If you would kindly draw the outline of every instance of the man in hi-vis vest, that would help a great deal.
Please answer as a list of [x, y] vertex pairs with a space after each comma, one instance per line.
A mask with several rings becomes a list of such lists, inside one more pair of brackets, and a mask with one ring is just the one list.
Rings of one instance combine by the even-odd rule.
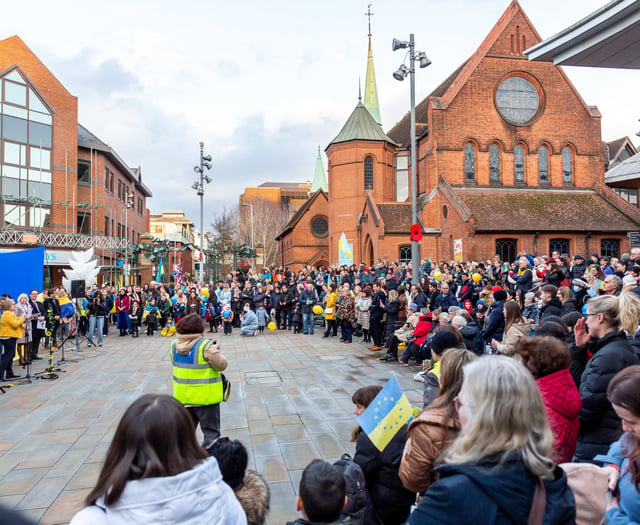
[[227, 366], [227, 359], [220, 353], [218, 342], [214, 340], [205, 339], [203, 335], [205, 328], [202, 318], [197, 314], [191, 314], [182, 318], [176, 325], [177, 340], [172, 341], [170, 350], [173, 367], [173, 396], [186, 407], [192, 417], [195, 428], [199, 422], [204, 436], [205, 445], [214, 441], [220, 436], [220, 404], [223, 400], [223, 385], [221, 373]]

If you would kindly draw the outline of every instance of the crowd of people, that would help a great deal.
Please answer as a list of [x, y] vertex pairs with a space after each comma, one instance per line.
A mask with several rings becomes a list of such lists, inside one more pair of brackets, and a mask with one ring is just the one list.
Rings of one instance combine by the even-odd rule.
[[[120, 423], [98, 483], [74, 523], [107, 523], [110, 514], [134, 522], [158, 512], [175, 514], [179, 523], [197, 522], [198, 514], [216, 513], [218, 523], [244, 523], [248, 503], [236, 491], [248, 474], [260, 496], [262, 517], [250, 517], [249, 523], [263, 523], [269, 496], [259, 475], [239, 470], [230, 484], [223, 470], [242, 463], [242, 443], [221, 446], [219, 405], [222, 400], [222, 373], [228, 362], [204, 332], [256, 336], [269, 330], [288, 330], [303, 337], [321, 329], [323, 338], [337, 338], [349, 345], [357, 338], [384, 363], [418, 367], [414, 379], [423, 383], [423, 409], [413, 421], [401, 428], [382, 452], [358, 426], [353, 433], [356, 450], [349, 472], [359, 472], [368, 497], [361, 500], [352, 490], [352, 478], [325, 461], [313, 461], [302, 474], [297, 507], [303, 517], [295, 523], [494, 523], [572, 523], [589, 513], [594, 502], [578, 497], [577, 482], [557, 465], [588, 462], [603, 466], [609, 491], [605, 522], [615, 524], [640, 522], [640, 249], [619, 258], [558, 254], [538, 258], [522, 252], [516, 261], [422, 262], [415, 284], [410, 263], [378, 262], [374, 267], [350, 266], [234, 272], [214, 285], [152, 283], [120, 289], [93, 286], [82, 299], [75, 299], [79, 330], [86, 332], [88, 344], [100, 344], [113, 323], [121, 336], [138, 337], [142, 323], [150, 337], [175, 325], [179, 336], [171, 351], [174, 368], [174, 399], [146, 395], [131, 406]], [[3, 377], [16, 377], [11, 367], [16, 349], [21, 362], [38, 357], [39, 338], [48, 346], [58, 344], [66, 329], [66, 291], [49, 289], [41, 302], [37, 290], [13, 300], [6, 298], [0, 326]], [[380, 390], [380, 384], [358, 389], [353, 396], [356, 416], [363, 413]], [[207, 487], [207, 498], [200, 505], [190, 501], [192, 482]], [[195, 398], [179, 385], [215, 384], [205, 397], [201, 388]], [[206, 438], [202, 445], [196, 444], [194, 429], [199, 423]], [[180, 480], [181, 490], [169, 497], [172, 480]], [[217, 461], [208, 459], [218, 445]], [[354, 509], [354, 501], [368, 508]]]

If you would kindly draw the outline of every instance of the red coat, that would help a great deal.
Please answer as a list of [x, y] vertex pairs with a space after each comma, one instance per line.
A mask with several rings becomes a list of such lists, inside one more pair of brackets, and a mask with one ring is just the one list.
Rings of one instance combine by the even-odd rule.
[[536, 381], [543, 400], [554, 437], [555, 463], [571, 462], [576, 450], [576, 446], [580, 427], [578, 416], [581, 410], [582, 402], [579, 392], [570, 374], [569, 369], [564, 369], [540, 378]]
[[416, 338], [414, 343], [419, 346], [423, 343], [424, 340], [431, 330], [432, 326], [432, 313], [420, 317], [413, 334]]

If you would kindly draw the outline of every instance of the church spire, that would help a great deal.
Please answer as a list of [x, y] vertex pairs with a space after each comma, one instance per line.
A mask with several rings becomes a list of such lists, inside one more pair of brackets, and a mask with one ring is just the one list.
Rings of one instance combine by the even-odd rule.
[[373, 58], [371, 39], [371, 17], [373, 14], [371, 11], [371, 4], [369, 4], [366, 15], [369, 19], [368, 46], [367, 68], [366, 73], [365, 85], [364, 104], [379, 125], [381, 125], [380, 111], [379, 106], [378, 97]]
[[311, 189], [311, 193], [315, 193], [318, 189], [322, 189], [324, 192], [328, 192], [328, 185], [326, 176], [323, 164], [321, 155], [320, 146], [318, 146], [318, 151], [315, 169], [314, 176]]

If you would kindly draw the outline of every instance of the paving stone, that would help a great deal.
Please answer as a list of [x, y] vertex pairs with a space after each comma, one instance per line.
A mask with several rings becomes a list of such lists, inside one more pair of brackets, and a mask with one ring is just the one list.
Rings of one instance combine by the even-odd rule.
[[316, 434], [312, 435], [312, 439], [317, 448], [321, 453], [323, 458], [338, 457], [347, 451], [340, 441], [336, 437], [333, 433], [327, 433], [323, 434]]
[[281, 443], [301, 441], [306, 441], [310, 438], [308, 434], [305, 430], [304, 425], [302, 423], [294, 425], [286, 425], [274, 426], [274, 429], [277, 440]]
[[270, 456], [279, 455], [281, 452], [280, 447], [275, 434], [263, 434], [259, 435], [253, 435], [251, 438], [251, 442], [254, 454], [256, 458], [266, 456]]
[[314, 459], [323, 457], [311, 441], [305, 442], [281, 443], [280, 446], [288, 469], [292, 470], [304, 468]]
[[[256, 471], [262, 474], [269, 484], [281, 482], [288, 482], [289, 478], [286, 466], [282, 456], [279, 455], [275, 456], [256, 457], [255, 459]], [[272, 494], [272, 496], [272, 502], [274, 499]]]
[[0, 494], [5, 495], [25, 494], [32, 490], [35, 485], [45, 476], [48, 471], [47, 467], [42, 468], [20, 469], [15, 469], [10, 472], [0, 480]]

